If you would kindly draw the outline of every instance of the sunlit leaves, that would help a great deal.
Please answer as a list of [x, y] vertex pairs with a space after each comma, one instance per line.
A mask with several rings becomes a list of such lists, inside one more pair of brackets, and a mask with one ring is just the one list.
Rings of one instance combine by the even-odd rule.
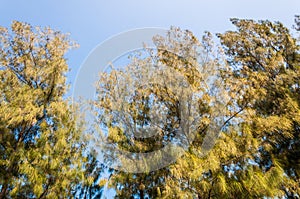
[[0, 126], [0, 198], [54, 198], [71, 196], [75, 190], [75, 186], [80, 183], [85, 161], [83, 157], [84, 144], [81, 136], [82, 130], [81, 124], [77, 122], [76, 112], [71, 109], [68, 101], [62, 98], [67, 88], [65, 74], [69, 68], [64, 57], [67, 50], [74, 46], [66, 35], [48, 28], [33, 27], [26, 23], [14, 21], [10, 30], [1, 27], [0, 32]]

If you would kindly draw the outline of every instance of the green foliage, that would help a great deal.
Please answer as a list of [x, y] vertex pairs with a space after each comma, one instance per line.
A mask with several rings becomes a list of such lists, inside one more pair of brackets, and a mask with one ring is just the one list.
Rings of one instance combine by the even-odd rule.
[[258, 152], [255, 156], [255, 160], [262, 170], [269, 172], [282, 170], [288, 176], [278, 189], [282, 189], [287, 196], [295, 194], [299, 194], [299, 173], [300, 169], [299, 154], [300, 111], [299, 107], [300, 103], [299, 87], [300, 63], [299, 46], [296, 39], [292, 37], [288, 29], [278, 22], [274, 23], [267, 21], [263, 21], [255, 22], [251, 20], [244, 20], [232, 19], [233, 24], [237, 27], [238, 31], [231, 31], [219, 36], [232, 65], [236, 66], [236, 70], [227, 77], [238, 79], [237, 88], [244, 88], [242, 97], [237, 103], [243, 106], [255, 114], [243, 114], [244, 121], [251, 133], [260, 143]]
[[83, 126], [79, 121], [79, 115], [63, 97], [67, 88], [65, 75], [68, 69], [65, 57], [66, 51], [76, 45], [69, 40], [68, 36], [48, 28], [33, 27], [28, 24], [14, 21], [10, 30], [0, 26], [0, 198], [67, 198], [76, 193], [79, 184], [84, 181], [84, 168], [86, 168], [86, 159], [83, 155], [85, 145], [82, 139]]
[[[165, 37], [160, 36], [153, 38], [157, 50], [150, 52], [148, 59], [134, 58], [129, 70], [125, 72], [113, 70], [111, 74], [102, 74], [98, 87], [100, 91], [98, 100], [95, 104], [99, 111], [100, 124], [107, 125], [110, 141], [120, 148], [133, 152], [141, 151], [145, 152], [159, 149], [167, 142], [171, 142], [174, 131], [178, 128], [181, 117], [179, 111], [180, 97], [169, 93], [166, 88], [153, 85], [149, 88], [144, 86], [138, 86], [142, 81], [139, 75], [143, 76], [150, 71], [139, 66], [156, 63], [161, 63], [180, 73], [188, 80], [193, 93], [205, 93], [205, 88], [203, 83], [213, 77], [218, 77], [215, 86], [220, 89], [218, 94], [209, 92], [198, 99], [197, 116], [201, 115], [201, 119], [197, 125], [195, 138], [187, 153], [168, 167], [147, 173], [132, 174], [114, 170], [110, 179], [110, 186], [114, 187], [117, 192], [117, 198], [143, 197], [158, 198], [248, 198], [281, 197], [293, 198], [300, 195], [300, 180], [299, 176], [300, 168], [300, 142], [299, 138], [300, 128], [300, 75], [300, 64], [299, 45], [288, 29], [278, 22], [231, 19], [237, 30], [217, 35], [221, 43], [221, 48], [214, 45], [211, 33], [206, 33], [200, 42], [190, 31], [172, 28]], [[126, 136], [130, 126], [137, 127], [145, 122], [152, 123], [149, 116], [153, 107], [149, 96], [156, 96], [157, 101], [165, 106], [169, 111], [167, 115], [167, 125], [162, 127], [163, 131], [153, 137], [143, 139]], [[213, 149], [204, 157], [199, 156], [202, 151], [201, 145], [213, 118], [215, 111], [219, 108], [216, 103], [218, 98], [230, 98], [224, 110], [226, 120], [221, 133]], [[120, 125], [117, 113], [120, 107], [133, 119], [128, 123]], [[118, 95], [122, 94], [133, 98], [116, 98], [116, 84], [120, 88]], [[135, 85], [138, 91], [129, 93], [126, 89], [128, 85]], [[115, 156], [106, 156], [108, 161]], [[160, 118], [166, 118], [163, 111]], [[299, 16], [296, 20], [299, 29]]]
[[[220, 47], [214, 44], [212, 35], [207, 32], [200, 41], [189, 31], [185, 31], [172, 27], [166, 36], [156, 36], [153, 41], [156, 46], [156, 50], [146, 50], [149, 56], [133, 56], [132, 61], [124, 71], [112, 69], [110, 73], [102, 73], [98, 85], [98, 98], [94, 105], [99, 125], [108, 129], [99, 136], [106, 136], [113, 147], [132, 152], [148, 152], [160, 149], [171, 142], [177, 143], [176, 133], [183, 128], [182, 121], [194, 123], [187, 129], [195, 134], [192, 142], [186, 153], [169, 166], [150, 172], [151, 164], [146, 164], [148, 172], [135, 174], [114, 170], [108, 180], [101, 179], [102, 168], [93, 153], [88, 153], [85, 141], [82, 137], [84, 129], [80, 114], [63, 98], [67, 88], [65, 75], [68, 69], [65, 57], [65, 52], [76, 45], [69, 40], [68, 36], [48, 28], [35, 28], [26, 23], [14, 22], [10, 30], [0, 26], [0, 198], [67, 198], [74, 197], [85, 198], [100, 197], [103, 186], [107, 184], [116, 190], [117, 198], [251, 198], [276, 197], [294, 198], [300, 195], [300, 86], [300, 47], [297, 39], [279, 22], [231, 19], [236, 30], [217, 35], [220, 40]], [[225, 121], [221, 132], [213, 148], [206, 152], [202, 145], [210, 127], [216, 119], [219, 109], [223, 109]], [[108, 150], [103, 160], [110, 162], [114, 161], [115, 155]], [[296, 16], [295, 30], [299, 30], [299, 16]], [[138, 137], [148, 132], [156, 133], [152, 136]], [[128, 167], [131, 161], [120, 160], [123, 165]], [[184, 84], [189, 84], [187, 91], [182, 89]], [[205, 152], [206, 156], [199, 156]], [[182, 76], [173, 76], [178, 73]]]

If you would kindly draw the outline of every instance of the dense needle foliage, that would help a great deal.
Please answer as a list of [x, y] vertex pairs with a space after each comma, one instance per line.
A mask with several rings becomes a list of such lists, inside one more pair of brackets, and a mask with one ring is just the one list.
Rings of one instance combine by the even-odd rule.
[[[48, 28], [33, 27], [28, 24], [14, 21], [10, 29], [0, 27], [0, 198], [89, 198], [100, 197], [105, 183], [116, 191], [116, 198], [256, 198], [273, 197], [300, 198], [300, 53], [299, 39], [279, 22], [230, 19], [236, 29], [214, 36], [207, 31], [200, 40], [190, 31], [172, 27], [166, 35], [153, 37], [155, 49], [146, 49], [140, 54], [132, 54], [132, 62], [122, 70], [113, 68], [108, 72], [101, 73], [97, 86], [97, 98], [93, 103], [93, 110], [96, 115], [96, 140], [106, 139], [109, 144], [104, 146], [103, 160], [108, 168], [116, 159], [116, 148], [136, 154], [157, 151], [171, 143], [176, 144], [188, 137], [189, 144], [182, 156], [176, 157], [177, 151], [170, 151], [159, 153], [152, 159], [144, 159], [145, 164], [135, 164], [135, 154], [119, 160], [118, 164], [126, 169], [111, 169], [107, 180], [101, 177], [103, 170], [95, 153], [87, 151], [88, 141], [83, 139], [85, 130], [81, 115], [77, 110], [65, 97], [67, 89], [66, 76], [68, 69], [65, 52], [76, 45], [66, 35]], [[158, 168], [154, 166], [165, 157], [176, 159], [166, 166]], [[296, 15], [294, 33], [300, 30], [300, 18]], [[130, 169], [140, 169], [146, 172], [130, 173]], [[212, 128], [217, 122], [221, 123], [216, 128]], [[219, 45], [213, 43], [218, 39]]]

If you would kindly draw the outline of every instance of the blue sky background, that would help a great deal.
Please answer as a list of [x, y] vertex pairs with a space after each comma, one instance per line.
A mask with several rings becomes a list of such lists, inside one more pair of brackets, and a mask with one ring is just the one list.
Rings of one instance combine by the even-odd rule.
[[[68, 61], [71, 71], [68, 77], [68, 82], [72, 84], [75, 82], [75, 78], [80, 66], [91, 51], [99, 44], [114, 35], [131, 29], [147, 27], [153, 27], [168, 28], [171, 26], [176, 26], [193, 31], [196, 36], [200, 37], [205, 29], [214, 33], [223, 32], [234, 28], [228, 19], [234, 17], [240, 18], [263, 19], [268, 19], [272, 21], [280, 21], [285, 24], [290, 29], [294, 22], [294, 14], [300, 14], [300, 0], [205, 0], [153, 0], [149, 1], [145, 0], [74, 0], [54, 0], [50, 1], [40, 0], [0, 0], [0, 26], [8, 27], [13, 20], [17, 20], [27, 22], [35, 26], [49, 26], [57, 30], [71, 33], [71, 38], [80, 44], [80, 48], [70, 51], [67, 55]], [[106, 192], [107, 197], [114, 194]]]
[[111, 36], [131, 29], [147, 27], [155, 27], [168, 28], [172, 25], [193, 31], [196, 36], [201, 36], [204, 30], [208, 30], [214, 33], [226, 31], [233, 28], [228, 18], [236, 17], [241, 18], [264, 19], [274, 20], [283, 22], [289, 28], [292, 26], [295, 14], [300, 14], [300, 1], [298, 0], [224, 0], [153, 0], [149, 1], [145, 0], [112, 0], [108, 1], [100, 0], [54, 0], [50, 1], [40, 0], [41, 1], [33, 0], [0, 0], [0, 25], [7, 27], [11, 24], [12, 20], [18, 20], [27, 22], [33, 25], [44, 26], [49, 26], [55, 29], [71, 33], [71, 38], [80, 44], [80, 48], [75, 50], [70, 51], [67, 55], [71, 71], [68, 77], [68, 82], [74, 83], [76, 75], [80, 66], [93, 48]]

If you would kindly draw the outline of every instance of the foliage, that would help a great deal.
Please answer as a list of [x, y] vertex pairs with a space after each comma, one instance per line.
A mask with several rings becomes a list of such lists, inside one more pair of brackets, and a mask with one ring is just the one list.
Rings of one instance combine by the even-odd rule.
[[[158, 36], [153, 39], [157, 49], [150, 51], [149, 56], [134, 57], [132, 62], [125, 71], [112, 69], [111, 73], [102, 73], [98, 85], [98, 98], [95, 104], [98, 120], [107, 130], [107, 136], [114, 147], [133, 152], [146, 152], [156, 150], [164, 146], [168, 142], [174, 141], [175, 134], [185, 118], [180, 113], [181, 97], [163, 87], [151, 83], [145, 76], [154, 73], [159, 75], [149, 75], [156, 81], [169, 77], [167, 72], [164, 77], [160, 76], [161, 67], [150, 67], [162, 64], [181, 74], [188, 82], [194, 98], [184, 103], [193, 105], [194, 110], [193, 118], [198, 120], [191, 130], [195, 133], [195, 137], [186, 154], [169, 166], [155, 171], [133, 174], [117, 170], [113, 171], [110, 183], [117, 191], [117, 198], [128, 198], [133, 197], [148, 198], [231, 198], [296, 197], [300, 195], [299, 184], [299, 154], [300, 104], [299, 73], [299, 46], [297, 41], [281, 23], [277, 22], [231, 19], [232, 23], [236, 26], [237, 30], [218, 34], [222, 49], [213, 44], [211, 34], [207, 32], [200, 41], [189, 31], [172, 28], [165, 37]], [[215, 112], [222, 107], [225, 120], [222, 126], [222, 131], [213, 149], [204, 157], [199, 155], [205, 150], [202, 145], [205, 136], [214, 120]], [[135, 137], [136, 131], [146, 133], [140, 129], [155, 123], [151, 110], [157, 110], [153, 100], [168, 112], [156, 111], [156, 118], [165, 118], [164, 123], [159, 123], [160, 130], [155, 136], [144, 138]], [[105, 160], [112, 161], [115, 156], [110, 153]], [[208, 81], [213, 87], [212, 91], [204, 86]], [[120, 118], [131, 118], [124, 124]], [[144, 82], [150, 83], [146, 87]]]
[[64, 57], [67, 50], [76, 45], [69, 40], [68, 36], [48, 28], [35, 28], [28, 24], [14, 21], [10, 30], [0, 26], [0, 198], [63, 198], [70, 197], [78, 191], [78, 185], [84, 185], [84, 175], [87, 159], [83, 155], [86, 146], [82, 139], [83, 125], [80, 121], [80, 117], [78, 113], [63, 96], [67, 90], [66, 77], [68, 66]]
[[[117, 198], [250, 198], [276, 197], [297, 198], [300, 194], [300, 86], [300, 66], [299, 41], [279, 22], [230, 19], [236, 30], [217, 35], [221, 45], [214, 44], [212, 33], [206, 32], [201, 39], [197, 39], [190, 31], [172, 27], [165, 36], [154, 36], [155, 49], [146, 49], [140, 54], [132, 55], [132, 62], [123, 70], [112, 68], [110, 72], [101, 74], [97, 87], [97, 99], [93, 104], [97, 124], [96, 139], [108, 139], [103, 149], [106, 166], [111, 166], [119, 156], [116, 152], [116, 148], [129, 152], [126, 157], [117, 161], [120, 169], [113, 169], [108, 180], [109, 186], [115, 189]], [[81, 115], [64, 97], [67, 88], [65, 75], [68, 69], [65, 56], [66, 51], [75, 46], [66, 35], [48, 28], [33, 27], [28, 24], [14, 21], [10, 30], [0, 26], [0, 198], [93, 198], [101, 196], [103, 186], [108, 183], [101, 177], [104, 165], [99, 165], [99, 155], [87, 150], [88, 142], [83, 138], [84, 126]], [[138, 162], [135, 158], [141, 153], [149, 153], [166, 147], [169, 143], [180, 145], [186, 150], [184, 155], [176, 156], [182, 151], [172, 150], [158, 153], [150, 159], [144, 158]], [[173, 159], [168, 166], [156, 165], [160, 161]], [[299, 32], [299, 16], [296, 16], [294, 29]], [[144, 172], [133, 173], [127, 172], [137, 169]]]
[[294, 37], [293, 38], [288, 29], [278, 22], [272, 23], [268, 21], [263, 21], [255, 22], [251, 20], [244, 20], [232, 19], [232, 23], [237, 27], [237, 31], [229, 31], [224, 34], [219, 36], [228, 56], [230, 64], [236, 69], [227, 77], [237, 79], [239, 83], [238, 88], [244, 91], [243, 98], [237, 101], [238, 106], [248, 109], [252, 114], [244, 113], [244, 125], [248, 128], [251, 133], [260, 143], [258, 152], [254, 155], [255, 161], [259, 166], [261, 170], [267, 173], [277, 168], [282, 170], [287, 177], [287, 181], [283, 181], [278, 188], [285, 192], [286, 196], [293, 197], [291, 196], [297, 193], [299, 197], [300, 152], [299, 147], [300, 111], [299, 107], [300, 103], [299, 86], [300, 64], [299, 45]]

